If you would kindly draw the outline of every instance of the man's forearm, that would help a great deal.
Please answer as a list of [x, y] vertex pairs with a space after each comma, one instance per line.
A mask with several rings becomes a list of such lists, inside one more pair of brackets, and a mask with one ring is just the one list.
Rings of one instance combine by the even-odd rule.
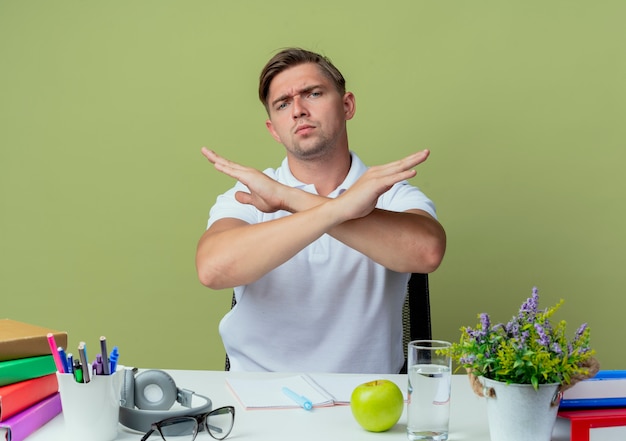
[[251, 225], [236, 219], [223, 219], [215, 223], [200, 239], [196, 255], [196, 263], [199, 279], [205, 285], [214, 289], [227, 288], [252, 283], [291, 258], [330, 229], [337, 223], [341, 222], [331, 204], [321, 204], [307, 210], [274, 220]]
[[378, 263], [389, 269], [397, 272], [418, 273], [430, 273], [437, 269], [443, 258], [446, 246], [446, 238], [444, 230], [438, 222], [425, 212], [397, 212], [375, 209], [367, 216], [345, 222], [331, 229], [329, 234], [350, 247], [362, 253]]
[[[442, 261], [446, 246], [446, 234], [439, 222], [423, 211], [415, 210], [408, 212], [393, 212], [375, 208], [371, 213], [365, 216], [340, 223], [325, 232], [389, 269], [399, 272], [415, 272], [428, 273], [434, 271]], [[287, 202], [291, 212], [303, 211], [327, 202], [329, 198], [293, 189]]]

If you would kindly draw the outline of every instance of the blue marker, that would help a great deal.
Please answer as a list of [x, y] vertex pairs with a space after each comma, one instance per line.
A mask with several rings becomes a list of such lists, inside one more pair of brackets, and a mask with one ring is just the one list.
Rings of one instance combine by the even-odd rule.
[[311, 401], [307, 398], [298, 394], [287, 387], [283, 387], [282, 390], [285, 395], [286, 395], [300, 406], [306, 410], [311, 410], [313, 407]]
[[67, 373], [72, 371], [70, 370], [69, 370], [67, 357], [64, 348], [59, 346], [57, 349], [64, 371], [62, 372]]
[[72, 352], [67, 354], [67, 359], [68, 369], [67, 373], [72, 373], [73, 375], [73, 367], [74, 363], [73, 356]]
[[119, 359], [119, 351], [117, 346], [114, 346], [111, 353], [109, 357], [110, 365], [110, 374], [112, 374], [116, 372], [118, 357]]

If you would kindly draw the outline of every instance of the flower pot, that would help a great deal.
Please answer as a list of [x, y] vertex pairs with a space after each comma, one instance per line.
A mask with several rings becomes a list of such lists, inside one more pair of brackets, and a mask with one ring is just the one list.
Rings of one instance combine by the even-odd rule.
[[480, 381], [484, 388], [483, 394], [487, 400], [487, 409], [491, 441], [550, 441], [557, 414], [560, 399], [559, 384], [541, 384], [536, 391], [531, 384], [508, 384], [481, 377]]

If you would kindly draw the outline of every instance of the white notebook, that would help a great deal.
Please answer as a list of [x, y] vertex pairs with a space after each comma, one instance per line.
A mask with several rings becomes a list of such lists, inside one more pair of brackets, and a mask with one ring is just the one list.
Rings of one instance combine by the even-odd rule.
[[[306, 398], [316, 407], [324, 407], [336, 405], [349, 405], [352, 392], [359, 384], [385, 378], [385, 376], [377, 375], [343, 375], [321, 374], [302, 374], [279, 378], [227, 378], [226, 383], [243, 407], [247, 409], [263, 409], [294, 408], [300, 406], [282, 392], [285, 387]], [[404, 395], [406, 400], [406, 384], [397, 384]]]

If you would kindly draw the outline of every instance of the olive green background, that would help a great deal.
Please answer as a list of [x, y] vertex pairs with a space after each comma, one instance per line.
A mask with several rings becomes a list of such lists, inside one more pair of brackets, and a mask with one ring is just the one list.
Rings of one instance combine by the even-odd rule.
[[266, 132], [264, 111], [256, 96], [258, 72], [274, 51], [287, 46], [300, 46], [327, 54], [343, 72], [357, 98], [357, 115], [349, 124], [351, 146], [369, 165], [391, 161], [418, 149], [431, 148], [432, 154], [412, 181], [433, 198], [448, 235], [448, 251], [442, 266], [431, 277], [434, 337], [457, 341], [460, 326], [477, 324], [477, 313], [490, 312], [493, 321], [507, 321], [537, 285], [542, 308], [566, 299], [555, 318], [567, 320], [570, 334], [584, 321], [592, 327], [592, 341], [603, 369], [626, 368], [624, 349], [626, 214], [624, 164], [626, 157], [626, 3], [620, 0], [441, 1], [411, 0], [376, 2], [324, 0], [312, 2], [222, 0], [218, 1], [16, 1], [0, 1], [0, 316], [69, 331], [71, 348], [83, 339], [93, 348], [102, 334], [121, 349], [120, 363], [148, 368], [222, 369], [224, 353], [217, 330], [218, 321], [230, 307], [231, 290], [214, 292], [198, 284], [193, 255], [215, 197], [234, 183], [216, 172], [199, 153], [204, 144], [230, 158], [262, 169], [279, 165], [284, 150]]

